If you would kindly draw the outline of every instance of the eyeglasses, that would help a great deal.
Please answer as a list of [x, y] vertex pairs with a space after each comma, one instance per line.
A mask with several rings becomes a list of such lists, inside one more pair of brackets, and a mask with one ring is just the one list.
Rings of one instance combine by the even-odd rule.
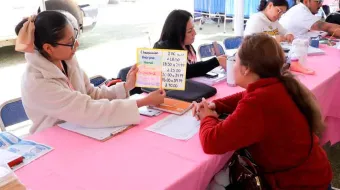
[[78, 40], [78, 36], [79, 34], [78, 29], [74, 28], [75, 36], [73, 42], [70, 44], [54, 43], [57, 45], [71, 47], [71, 49], [74, 49], [74, 47], [76, 43]]
[[323, 2], [323, 0], [314, 0], [314, 2], [316, 2], [320, 4], [324, 3]]
[[283, 14], [284, 13], [283, 10], [278, 7], [274, 7], [277, 9], [277, 13], [279, 14]]

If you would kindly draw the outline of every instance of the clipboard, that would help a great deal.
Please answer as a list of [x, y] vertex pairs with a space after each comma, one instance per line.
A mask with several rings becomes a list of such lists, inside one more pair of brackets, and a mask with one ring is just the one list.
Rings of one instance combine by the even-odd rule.
[[68, 122], [64, 122], [66, 123], [59, 124], [58, 126], [66, 130], [74, 132], [94, 139], [99, 141], [103, 141], [103, 142], [133, 127], [133, 125], [127, 126], [112, 127], [102, 128], [88, 128], [78, 125], [72, 124]]

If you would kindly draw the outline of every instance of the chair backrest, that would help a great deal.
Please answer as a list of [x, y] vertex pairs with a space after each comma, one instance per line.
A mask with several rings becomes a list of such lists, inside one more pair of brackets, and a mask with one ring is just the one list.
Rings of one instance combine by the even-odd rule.
[[96, 87], [102, 85], [107, 79], [104, 77], [100, 75], [96, 75], [96, 76], [90, 78], [90, 82]]
[[0, 106], [0, 126], [1, 130], [5, 130], [6, 127], [22, 122], [29, 120], [25, 112], [22, 102], [21, 98], [15, 98], [17, 99], [10, 100], [4, 103]]
[[[198, 47], [198, 53], [201, 60], [204, 58], [215, 56], [217, 55], [215, 51], [214, 47], [212, 43], [208, 44], [203, 44]], [[217, 44], [217, 45], [219, 52], [218, 54], [220, 55], [224, 55], [225, 53], [224, 48], [223, 50], [223, 46], [218, 43]]]
[[225, 39], [223, 43], [225, 47], [225, 49], [236, 49], [241, 45], [243, 38], [244, 37], [238, 36], [236, 37], [229, 37]]
[[330, 7], [327, 5], [322, 5], [322, 9], [325, 15], [325, 19], [330, 13]]

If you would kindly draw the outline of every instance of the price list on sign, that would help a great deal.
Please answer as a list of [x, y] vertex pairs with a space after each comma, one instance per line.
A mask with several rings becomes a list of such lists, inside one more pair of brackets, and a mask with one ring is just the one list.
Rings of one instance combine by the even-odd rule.
[[164, 89], [166, 89], [185, 90], [186, 69], [187, 63], [187, 52], [185, 51], [170, 51], [166, 52], [163, 52], [162, 63], [162, 85]]
[[137, 75], [136, 86], [140, 87], [159, 88], [177, 90], [185, 90], [185, 85], [187, 62], [187, 51], [174, 50], [154, 49], [137, 49], [137, 59], [138, 71]]

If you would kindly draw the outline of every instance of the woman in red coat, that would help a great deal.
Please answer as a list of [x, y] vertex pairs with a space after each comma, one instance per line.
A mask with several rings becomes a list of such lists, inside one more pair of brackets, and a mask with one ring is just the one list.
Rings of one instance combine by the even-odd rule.
[[[310, 91], [296, 80], [288, 71], [282, 71], [285, 60], [284, 52], [275, 39], [263, 34], [254, 34], [245, 38], [238, 52], [234, 69], [235, 80], [237, 85], [247, 90], [209, 103], [205, 101], [194, 106], [193, 113], [202, 122], [199, 134], [202, 147], [206, 154], [220, 154], [246, 147], [251, 154], [255, 162], [264, 172], [265, 180], [272, 189], [326, 189], [332, 180], [332, 173], [330, 165], [324, 150], [320, 147], [317, 135], [324, 127], [321, 114]], [[220, 113], [230, 113], [226, 120], [221, 121], [217, 118]], [[266, 174], [266, 172], [285, 170], [289, 171]]]

